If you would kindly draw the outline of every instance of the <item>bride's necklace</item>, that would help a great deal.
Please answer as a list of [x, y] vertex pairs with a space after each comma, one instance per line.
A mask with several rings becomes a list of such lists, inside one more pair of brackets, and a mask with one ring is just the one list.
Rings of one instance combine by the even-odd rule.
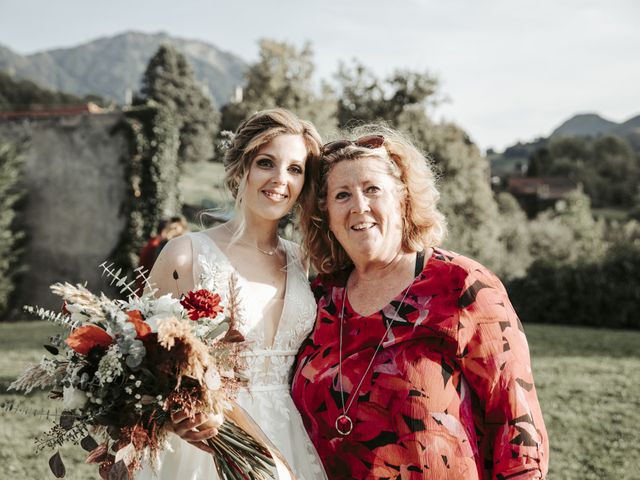
[[[280, 244], [280, 237], [276, 236], [276, 243], [275, 247], [271, 248], [272, 249], [267, 250], [260, 248], [257, 244], [253, 244], [245, 240], [239, 239], [238, 242], [257, 249], [261, 253], [265, 255], [272, 256], [277, 252]], [[225, 223], [224, 227], [230, 232], [233, 232]]]
[[279, 244], [279, 239], [276, 245], [276, 246], [269, 250], [265, 250], [256, 245], [255, 246], [255, 247], [259, 252], [269, 256], [272, 256], [277, 252]]
[[339, 377], [342, 405], [342, 413], [336, 418], [335, 427], [338, 433], [343, 436], [349, 435], [353, 428], [353, 420], [348, 416], [348, 412], [353, 404], [368, 372], [372, 366], [374, 360], [377, 354], [388, 335], [407, 296], [417, 277], [416, 276], [406, 290], [399, 305], [396, 309], [393, 317], [389, 323], [385, 332], [378, 344], [368, 365], [363, 374], [356, 388], [351, 392], [348, 404], [345, 407], [342, 369], [343, 326], [344, 324], [344, 313], [347, 296], [347, 284], [345, 283], [341, 313], [340, 314], [339, 359]]

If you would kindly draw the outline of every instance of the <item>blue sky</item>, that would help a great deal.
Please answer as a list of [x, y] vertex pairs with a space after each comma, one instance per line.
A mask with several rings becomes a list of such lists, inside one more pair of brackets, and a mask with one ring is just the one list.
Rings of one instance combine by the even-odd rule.
[[0, 0], [0, 43], [23, 55], [53, 48], [74, 46], [99, 37], [109, 36], [129, 30], [149, 32], [165, 31], [176, 36], [203, 40], [251, 61], [257, 57], [257, 39], [266, 37], [289, 41], [299, 46], [307, 39], [313, 46], [319, 78], [330, 79], [339, 62], [357, 58], [381, 76], [399, 68], [428, 70], [440, 78], [442, 92], [450, 100], [433, 112], [436, 117], [452, 120], [464, 127], [479, 146], [500, 149], [519, 140], [528, 140], [546, 134], [574, 113], [595, 112], [613, 121], [623, 121], [640, 113], [640, 27], [640, 0], [399, 0], [395, 2], [376, 0], [247, 0], [224, 1], [188, 0], [114, 0], [99, 2], [72, 0]]

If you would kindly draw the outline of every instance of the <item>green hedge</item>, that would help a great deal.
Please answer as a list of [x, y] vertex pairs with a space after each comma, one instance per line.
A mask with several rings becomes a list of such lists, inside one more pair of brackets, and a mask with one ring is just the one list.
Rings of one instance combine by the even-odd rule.
[[640, 329], [640, 245], [620, 244], [611, 248], [601, 261], [575, 265], [559, 266], [538, 260], [532, 264], [525, 277], [511, 281], [508, 286], [511, 299], [521, 319], [526, 322], [596, 326], [600, 327]]

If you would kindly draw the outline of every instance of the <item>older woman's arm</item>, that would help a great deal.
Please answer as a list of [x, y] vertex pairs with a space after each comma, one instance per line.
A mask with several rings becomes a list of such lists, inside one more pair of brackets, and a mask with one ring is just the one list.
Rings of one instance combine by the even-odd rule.
[[481, 409], [476, 420], [480, 433], [479, 439], [489, 479], [542, 479], [547, 473], [549, 449], [547, 435], [533, 380], [527, 342], [522, 326], [499, 279], [485, 268], [474, 262], [473, 268], [466, 266], [469, 273], [459, 300], [460, 324], [458, 336], [458, 357], [464, 376], [480, 400]]

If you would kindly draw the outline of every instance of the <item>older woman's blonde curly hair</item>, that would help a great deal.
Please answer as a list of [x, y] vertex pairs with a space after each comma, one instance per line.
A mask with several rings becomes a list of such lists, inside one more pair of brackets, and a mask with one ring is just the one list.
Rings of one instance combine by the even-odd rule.
[[395, 179], [399, 193], [399, 201], [403, 209], [403, 232], [402, 249], [407, 252], [414, 252], [439, 245], [446, 234], [446, 220], [436, 207], [440, 196], [436, 186], [436, 179], [428, 159], [408, 140], [398, 132], [382, 125], [365, 125], [352, 130], [347, 138], [357, 139], [365, 135], [382, 135], [384, 139], [383, 148], [372, 149], [351, 144], [327, 154], [322, 154], [319, 160], [312, 164], [310, 183], [304, 193], [300, 224], [304, 239], [303, 244], [314, 268], [320, 273], [329, 273], [338, 271], [350, 265], [351, 261], [346, 252], [329, 230], [329, 221], [327, 207], [327, 179], [332, 168], [339, 162], [365, 158], [377, 158], [387, 162], [388, 174]]

